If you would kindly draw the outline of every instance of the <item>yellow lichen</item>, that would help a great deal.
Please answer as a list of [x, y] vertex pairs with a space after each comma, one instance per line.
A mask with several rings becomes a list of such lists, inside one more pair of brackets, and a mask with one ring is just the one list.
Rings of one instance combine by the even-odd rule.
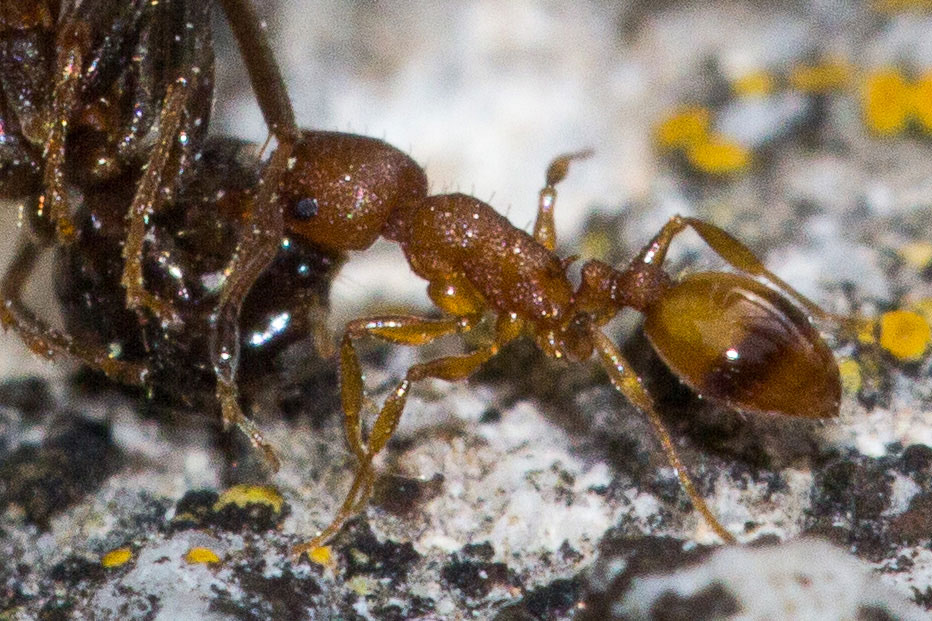
[[847, 394], [856, 394], [860, 389], [862, 385], [862, 375], [860, 366], [854, 359], [844, 359], [838, 363], [839, 372], [843, 389]]
[[798, 65], [792, 68], [788, 79], [790, 86], [794, 89], [805, 93], [820, 94], [839, 90], [844, 88], [850, 83], [852, 72], [850, 65], [842, 61], [826, 61], [811, 65]]
[[208, 564], [219, 563], [220, 559], [217, 554], [208, 548], [204, 547], [192, 547], [184, 556], [185, 561], [191, 564]]
[[751, 157], [748, 149], [739, 144], [719, 136], [712, 136], [707, 140], [693, 146], [687, 151], [687, 158], [691, 165], [701, 172], [713, 175], [727, 175], [744, 171], [749, 166]]
[[894, 310], [883, 314], [880, 319], [880, 330], [879, 343], [882, 348], [898, 359], [909, 362], [918, 360], [925, 352], [932, 337], [932, 330], [923, 316], [916, 312], [909, 310]]
[[865, 125], [873, 132], [882, 136], [894, 135], [904, 130], [909, 120], [913, 102], [912, 89], [900, 71], [894, 68], [885, 68], [869, 75], [865, 80], [863, 92], [863, 116]]
[[656, 139], [658, 144], [665, 149], [676, 149], [688, 147], [704, 140], [708, 132], [710, 120], [710, 114], [709, 110], [700, 106], [683, 106], [661, 122], [656, 128]]
[[319, 565], [327, 567], [331, 566], [333, 563], [332, 549], [328, 546], [318, 546], [308, 551], [308, 556], [311, 561]]
[[758, 97], [770, 94], [776, 89], [776, 81], [774, 77], [771, 73], [764, 71], [755, 71], [743, 75], [735, 80], [732, 84], [732, 90], [734, 94], [740, 97]]
[[912, 88], [911, 93], [911, 105], [913, 114], [924, 132], [932, 134], [932, 72], [927, 72], [919, 78]]
[[241, 484], [232, 487], [223, 492], [213, 506], [213, 511], [217, 512], [232, 504], [244, 509], [251, 504], [262, 504], [270, 506], [276, 514], [281, 512], [284, 500], [278, 490], [271, 486], [261, 486]]
[[132, 557], [132, 550], [128, 547], [123, 547], [110, 551], [101, 557], [101, 565], [106, 568], [111, 568], [118, 567], [128, 562]]

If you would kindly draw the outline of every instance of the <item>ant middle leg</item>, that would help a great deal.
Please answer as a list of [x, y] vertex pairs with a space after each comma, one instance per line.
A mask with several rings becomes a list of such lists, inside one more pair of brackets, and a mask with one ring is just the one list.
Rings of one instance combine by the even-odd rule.
[[538, 210], [533, 231], [533, 236], [535, 240], [549, 250], [556, 250], [556, 234], [554, 218], [554, 208], [557, 194], [555, 186], [563, 180], [568, 172], [570, 163], [575, 160], [585, 159], [591, 156], [593, 151], [588, 149], [582, 151], [560, 155], [552, 160], [547, 169], [545, 187], [539, 192]]
[[640, 379], [626, 360], [610, 340], [600, 330], [593, 328], [591, 332], [593, 342], [601, 364], [607, 373], [613, 386], [633, 404], [646, 415], [653, 428], [654, 432], [662, 447], [667, 460], [675, 472], [683, 489], [689, 497], [694, 507], [703, 517], [705, 521], [725, 543], [736, 543], [735, 537], [724, 528], [698, 492], [686, 469], [679, 458], [678, 453], [666, 427], [656, 410], [652, 399], [643, 386]]

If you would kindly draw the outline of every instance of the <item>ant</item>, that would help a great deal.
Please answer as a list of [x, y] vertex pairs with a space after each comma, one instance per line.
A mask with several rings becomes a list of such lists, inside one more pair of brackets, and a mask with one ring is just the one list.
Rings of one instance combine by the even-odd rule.
[[[386, 447], [401, 417], [413, 382], [427, 378], [465, 380], [510, 341], [527, 334], [550, 357], [583, 362], [595, 355], [615, 388], [646, 414], [684, 490], [710, 527], [726, 542], [735, 541], [698, 494], [647, 391], [602, 327], [626, 307], [645, 314], [645, 332], [660, 356], [682, 380], [709, 399], [735, 409], [812, 418], [837, 416], [841, 391], [837, 364], [811, 320], [836, 320], [765, 268], [748, 248], [720, 228], [695, 218], [673, 217], [622, 271], [594, 259], [582, 265], [580, 286], [574, 288], [566, 273], [577, 257], [558, 257], [553, 213], [559, 185], [573, 162], [590, 155], [586, 151], [559, 156], [548, 167], [532, 235], [515, 227], [489, 205], [466, 194], [429, 195], [424, 170], [407, 155], [382, 141], [352, 134], [297, 129], [283, 82], [248, 0], [221, 1], [240, 47], [265, 120], [277, 144], [253, 183], [234, 200], [233, 217], [241, 219], [240, 235], [205, 319], [208, 355], [224, 426], [238, 425], [277, 467], [275, 452], [241, 408], [238, 371], [242, 365], [242, 321], [251, 296], [286, 242], [303, 244], [338, 261], [348, 252], [365, 250], [381, 236], [400, 245], [413, 272], [427, 281], [428, 295], [443, 317], [439, 318], [389, 314], [350, 321], [339, 345], [340, 390], [347, 442], [358, 463], [352, 485], [334, 519], [316, 538], [293, 549], [298, 556], [326, 542], [369, 499], [375, 478], [374, 458]], [[168, 163], [185, 129], [195, 123], [186, 109], [191, 90], [175, 81], [162, 99], [157, 141], [146, 154], [130, 205], [128, 222], [115, 225], [125, 237], [121, 282], [128, 310], [154, 316], [165, 333], [186, 334], [188, 314], [150, 291], [142, 270], [146, 229], [172, 203], [163, 196], [164, 185], [178, 183], [183, 171]], [[366, 336], [401, 345], [421, 346], [448, 335], [461, 335], [479, 325], [487, 314], [496, 315], [494, 339], [470, 353], [414, 364], [384, 402], [367, 433], [361, 416], [365, 390], [355, 342]], [[151, 373], [151, 361], [127, 362], [101, 353], [84, 342], [52, 331], [23, 312], [17, 293], [32, 265], [19, 260], [4, 281], [4, 322], [13, 325], [34, 350], [72, 352], [116, 379], [144, 384]], [[725, 261], [743, 274], [704, 271], [675, 281], [662, 267], [673, 238], [686, 229], [692, 229]], [[68, 218], [57, 218], [47, 244], [69, 245]], [[75, 96], [65, 100], [56, 87], [51, 108], [74, 110]], [[62, 162], [46, 156], [45, 195], [56, 185], [48, 170]], [[220, 202], [215, 193], [194, 192], [201, 202]], [[59, 56], [72, 49], [58, 41]], [[192, 67], [184, 63], [177, 68], [186, 76]], [[48, 216], [40, 209], [39, 218], [48, 227]]]

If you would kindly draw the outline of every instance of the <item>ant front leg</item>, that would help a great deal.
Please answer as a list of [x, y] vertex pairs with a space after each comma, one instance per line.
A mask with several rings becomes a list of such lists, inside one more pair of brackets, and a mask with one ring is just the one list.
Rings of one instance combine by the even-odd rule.
[[236, 377], [240, 347], [239, 318], [244, 300], [256, 281], [274, 259], [284, 236], [284, 220], [277, 193], [298, 136], [298, 129], [284, 83], [259, 19], [249, 0], [222, 0], [222, 6], [237, 40], [256, 97], [269, 130], [279, 142], [262, 174], [250, 214], [233, 256], [224, 271], [226, 279], [213, 315], [209, 352], [216, 378], [216, 395], [221, 407], [224, 428], [238, 426], [264, 454], [271, 468], [277, 472], [279, 461], [273, 449], [263, 438], [257, 427], [242, 411]]
[[73, 356], [89, 366], [104, 373], [109, 379], [125, 385], [144, 386], [148, 371], [146, 365], [114, 359], [105, 347], [85, 344], [49, 327], [27, 308], [22, 298], [22, 294], [40, 256], [47, 247], [47, 243], [41, 246], [24, 235], [20, 247], [0, 282], [0, 294], [2, 298], [0, 309], [0, 321], [6, 329], [13, 328], [33, 352], [46, 358], [61, 354]]
[[682, 487], [689, 497], [694, 507], [718, 536], [726, 543], [736, 543], [735, 537], [725, 529], [697, 491], [695, 485], [681, 461], [669, 433], [654, 406], [653, 400], [644, 388], [640, 379], [632, 369], [630, 365], [609, 339], [600, 330], [593, 328], [591, 332], [593, 342], [601, 364], [606, 371], [613, 386], [634, 405], [646, 414], [663, 449], [668, 462], [674, 470]]
[[372, 336], [395, 344], [413, 346], [424, 345], [444, 336], [463, 333], [471, 329], [479, 320], [481, 314], [477, 313], [449, 319], [436, 320], [411, 316], [387, 316], [356, 320], [348, 325], [341, 344], [341, 394], [343, 403], [347, 441], [358, 462], [357, 469], [351, 488], [332, 522], [311, 541], [295, 547], [292, 554], [299, 556], [323, 544], [338, 531], [346, 520], [361, 509], [369, 498], [375, 477], [372, 460], [387, 445], [401, 418], [412, 383], [427, 378], [456, 381], [468, 378], [484, 363], [499, 352], [501, 347], [519, 336], [523, 329], [523, 322], [512, 316], [500, 316], [496, 326], [496, 335], [492, 343], [468, 354], [442, 357], [425, 363], [416, 364], [409, 368], [404, 378], [386, 399], [373, 424], [367, 443], [364, 439], [360, 414], [364, 399], [362, 373], [353, 341], [364, 336]]

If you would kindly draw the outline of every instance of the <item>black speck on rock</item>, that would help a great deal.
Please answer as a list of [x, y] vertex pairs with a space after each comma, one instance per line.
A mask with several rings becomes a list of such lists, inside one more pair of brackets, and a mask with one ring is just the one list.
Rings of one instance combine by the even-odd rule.
[[210, 528], [233, 532], [266, 532], [278, 528], [290, 513], [290, 505], [283, 502], [279, 511], [271, 503], [250, 502], [242, 506], [234, 502], [227, 502], [218, 508], [217, 503], [221, 496], [213, 490], [193, 490], [188, 492], [177, 502], [174, 516], [169, 524], [163, 525], [163, 529], [174, 531], [195, 528]]
[[0, 383], [0, 407], [10, 408], [19, 411], [26, 419], [34, 419], [54, 408], [54, 400], [47, 381], [37, 377], [25, 377], [6, 380]]
[[363, 575], [388, 579], [395, 584], [401, 583], [406, 579], [408, 571], [421, 558], [410, 542], [400, 543], [390, 541], [380, 542], [375, 536], [365, 519], [358, 519], [350, 522], [344, 531], [347, 543], [339, 546], [347, 562], [345, 580], [357, 575]]
[[24, 510], [29, 521], [46, 530], [52, 516], [66, 509], [99, 487], [108, 476], [117, 469], [121, 461], [121, 454], [112, 442], [109, 425], [85, 420], [74, 414], [65, 429], [39, 446], [24, 446], [9, 454], [0, 465], [0, 507], [16, 504]]
[[458, 553], [454, 554], [449, 562], [442, 567], [441, 576], [446, 583], [462, 592], [468, 598], [478, 599], [486, 596], [495, 585], [516, 585], [516, 581], [504, 563], [485, 560], [475, 560], [475, 556], [491, 559], [494, 554], [494, 550], [491, 545], [486, 542], [465, 547]]
[[318, 610], [321, 606], [320, 597], [322, 590], [316, 579], [309, 576], [304, 577], [296, 575], [287, 564], [274, 575], [268, 576], [265, 570], [265, 562], [259, 558], [234, 568], [234, 576], [240, 587], [235, 601], [228, 591], [219, 590], [210, 607], [212, 611], [227, 614], [244, 621], [257, 621], [267, 619], [301, 619], [307, 617], [307, 610]]
[[415, 596], [413, 596], [405, 605], [394, 603], [383, 606], [374, 610], [374, 616], [381, 621], [405, 621], [411, 619], [417, 619], [426, 617], [433, 618], [437, 618], [433, 615], [435, 608], [435, 604], [432, 599]]
[[890, 613], [884, 606], [870, 606], [864, 605], [859, 608], [855, 616], [856, 621], [898, 621], [900, 617]]
[[578, 603], [580, 596], [582, 580], [578, 576], [570, 579], [558, 579], [548, 584], [529, 591], [520, 601], [505, 608], [496, 615], [495, 621], [516, 621], [520, 620], [549, 621], [564, 618]]
[[932, 477], [932, 448], [924, 444], [914, 444], [907, 447], [903, 452], [898, 465], [898, 470], [903, 474], [911, 477], [920, 485], [925, 488], [929, 488]]
[[184, 530], [194, 528], [201, 528], [207, 525], [213, 512], [213, 508], [220, 496], [216, 491], [203, 489], [205, 490], [190, 490], [176, 503], [175, 514], [168, 526], [168, 531]]
[[440, 473], [428, 480], [396, 475], [389, 475], [383, 476], [376, 482], [372, 500], [372, 504], [398, 516], [409, 516], [420, 506], [439, 495], [443, 491], [444, 477]]
[[891, 534], [897, 539], [907, 544], [914, 544], [922, 540], [932, 538], [932, 493], [922, 493], [913, 497], [907, 510], [901, 514], [894, 517], [891, 521]]
[[805, 531], [824, 536], [842, 546], [849, 547], [860, 557], [876, 562], [886, 556], [893, 543], [889, 539], [888, 520], [881, 515], [889, 507], [892, 490], [893, 476], [890, 471], [894, 458], [872, 458], [850, 451], [834, 458], [817, 470], [811, 493], [812, 502], [808, 514]]
[[658, 597], [651, 609], [651, 619], [666, 621], [713, 621], [717, 619], [723, 619], [739, 613], [742, 609], [735, 597], [722, 584], [714, 583], [690, 596], [683, 596], [677, 593], [668, 591]]
[[105, 576], [104, 568], [97, 559], [91, 560], [83, 557], [70, 555], [52, 567], [49, 573], [49, 578], [53, 581], [68, 589], [72, 588], [83, 581], [96, 581], [101, 579]]
[[606, 621], [619, 618], [612, 613], [615, 604], [623, 601], [634, 578], [640, 575], [662, 572], [668, 572], [680, 567], [698, 562], [710, 554], [715, 548], [704, 546], [696, 546], [684, 551], [686, 542], [668, 537], [628, 537], [610, 532], [602, 541], [596, 563], [586, 572], [582, 590], [583, 607], [576, 617], [577, 621]]

